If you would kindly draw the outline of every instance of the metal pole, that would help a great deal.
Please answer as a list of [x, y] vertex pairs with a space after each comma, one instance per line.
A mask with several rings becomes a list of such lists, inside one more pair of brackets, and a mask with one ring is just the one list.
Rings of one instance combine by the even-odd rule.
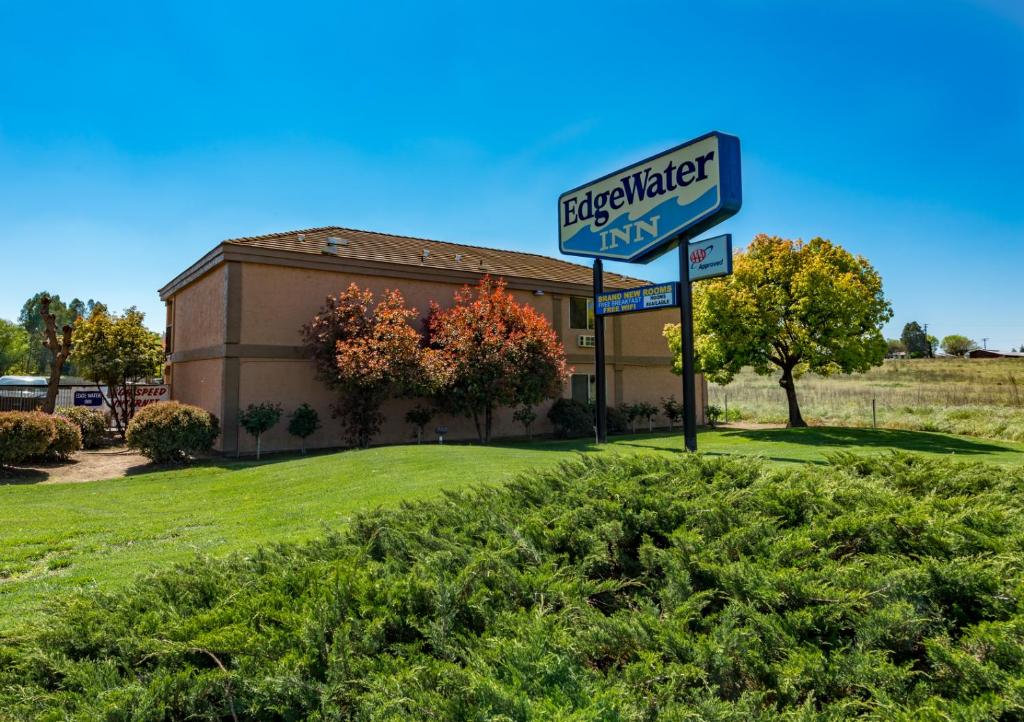
[[680, 310], [683, 382], [683, 415], [685, 448], [692, 452], [697, 450], [696, 423], [696, 397], [692, 319], [692, 292], [689, 274], [688, 249], [688, 238], [682, 237], [679, 244], [680, 288]]
[[873, 424], [872, 422], [873, 430], [877, 428], [876, 404], [876, 399], [872, 397], [872, 418]]
[[593, 268], [595, 343], [596, 410], [596, 434], [598, 443], [605, 443], [607, 439], [607, 413], [606, 390], [605, 353], [605, 329], [604, 316], [596, 313], [597, 295], [603, 291], [603, 259], [597, 258], [594, 262]]

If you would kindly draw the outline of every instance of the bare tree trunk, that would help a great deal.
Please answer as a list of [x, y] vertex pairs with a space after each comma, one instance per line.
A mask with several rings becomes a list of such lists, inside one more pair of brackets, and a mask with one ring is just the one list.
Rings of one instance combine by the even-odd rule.
[[489, 443], [491, 435], [493, 418], [493, 413], [492, 406], [488, 405], [485, 409], [485, 439], [484, 443]]
[[481, 444], [485, 443], [483, 429], [481, 425], [479, 416], [478, 412], [474, 410], [472, 415], [476, 431], [478, 435], [478, 439]]
[[783, 367], [782, 376], [779, 381], [779, 385], [785, 390], [788, 404], [788, 413], [789, 419], [787, 425], [788, 428], [793, 428], [806, 427], [807, 425], [803, 419], [800, 411], [796, 393], [793, 375], [793, 366]]
[[47, 296], [41, 299], [40, 312], [44, 322], [44, 340], [43, 344], [49, 351], [51, 355], [51, 367], [48, 381], [46, 397], [43, 408], [44, 413], [52, 414], [55, 410], [62, 368], [70, 355], [72, 348], [72, 326], [66, 325], [61, 329], [62, 334], [59, 340], [57, 336], [56, 316], [49, 311], [50, 300]]

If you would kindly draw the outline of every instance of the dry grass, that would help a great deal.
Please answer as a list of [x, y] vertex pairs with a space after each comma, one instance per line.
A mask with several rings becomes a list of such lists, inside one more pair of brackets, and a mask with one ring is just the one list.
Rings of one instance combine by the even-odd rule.
[[[869, 373], [823, 377], [808, 373], [797, 381], [797, 391], [804, 417], [811, 423], [870, 427], [872, 423], [872, 399], [876, 405], [876, 418], [878, 427], [954, 433], [1024, 442], [1024, 359], [969, 360], [965, 359], [922, 359], [918, 360], [890, 360]], [[764, 422], [785, 422], [787, 415], [784, 393], [777, 383], [777, 375], [762, 377], [745, 370], [728, 386], [710, 385], [710, 403], [720, 407], [728, 405], [730, 418]]]

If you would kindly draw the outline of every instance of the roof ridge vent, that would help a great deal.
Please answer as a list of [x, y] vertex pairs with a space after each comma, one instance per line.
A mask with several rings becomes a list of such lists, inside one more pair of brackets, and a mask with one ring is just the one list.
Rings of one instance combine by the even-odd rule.
[[324, 245], [321, 250], [322, 253], [326, 255], [337, 255], [339, 247], [346, 246], [348, 245], [348, 240], [335, 237], [332, 236], [327, 238]]

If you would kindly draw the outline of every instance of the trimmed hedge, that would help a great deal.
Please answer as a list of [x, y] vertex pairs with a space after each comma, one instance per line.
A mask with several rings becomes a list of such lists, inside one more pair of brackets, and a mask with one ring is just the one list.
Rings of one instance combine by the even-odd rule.
[[57, 431], [52, 417], [42, 412], [36, 411], [27, 412], [19, 411], [0, 412], [0, 466], [20, 463], [29, 459], [43, 456], [57, 437]]
[[555, 435], [561, 438], [593, 435], [594, 418], [589, 405], [570, 398], [559, 398], [552, 405], [547, 414], [554, 428]]
[[358, 516], [344, 531], [305, 545], [280, 545], [217, 561], [206, 558], [142, 579], [118, 593], [69, 597], [51, 614], [0, 640], [0, 708], [13, 719], [210, 720], [794, 720], [1016, 720], [1024, 710], [1024, 470], [900, 455], [866, 459], [838, 457], [831, 466], [777, 469], [752, 460], [687, 456], [675, 459], [639, 456], [585, 460], [508, 484]]
[[172, 401], [142, 407], [127, 426], [126, 439], [129, 446], [138, 450], [154, 462], [162, 463], [187, 461], [196, 455], [209, 452], [219, 433], [219, 422], [216, 416], [199, 407]]
[[107, 441], [109, 434], [109, 419], [107, 415], [99, 411], [84, 407], [59, 408], [57, 415], [66, 418], [77, 425], [81, 431], [83, 449], [97, 449]]
[[42, 455], [42, 459], [66, 461], [76, 452], [82, 449], [82, 434], [77, 424], [61, 415], [50, 416], [54, 429], [54, 437]]

